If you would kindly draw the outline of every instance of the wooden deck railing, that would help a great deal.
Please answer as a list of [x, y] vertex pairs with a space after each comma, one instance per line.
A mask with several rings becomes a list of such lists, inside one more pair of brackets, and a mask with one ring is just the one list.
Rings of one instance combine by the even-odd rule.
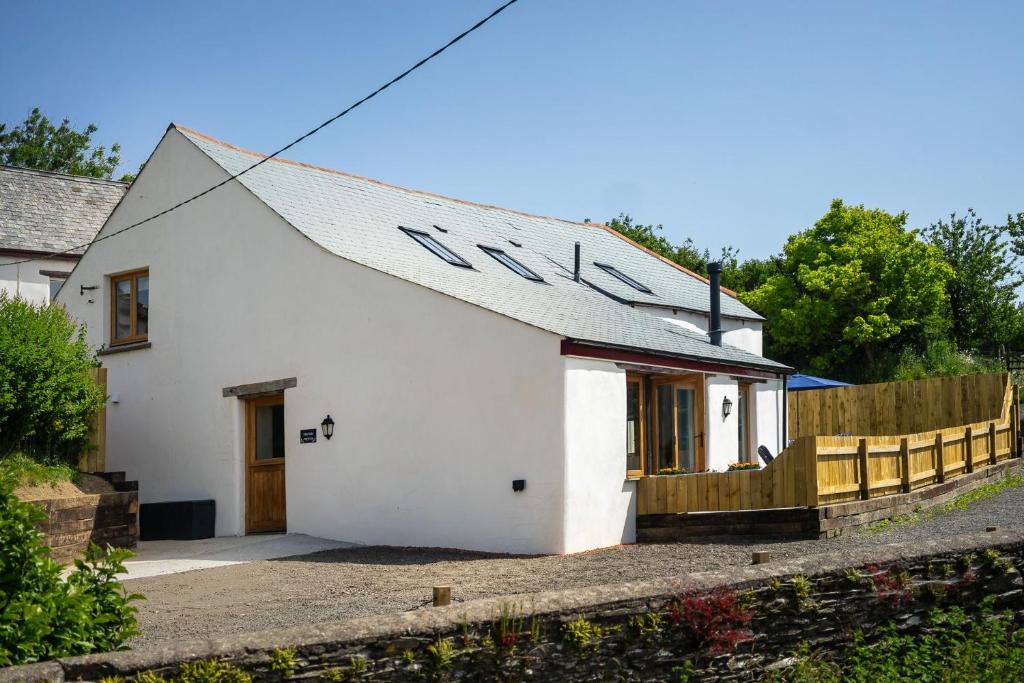
[[1006, 382], [1001, 419], [912, 434], [885, 436], [804, 436], [796, 439], [770, 464], [759, 470], [645, 477], [638, 482], [637, 515], [713, 511], [732, 511], [792, 507], [808, 507], [859, 500], [901, 493], [943, 482], [1014, 456], [1019, 420], [1017, 403], [1010, 399], [1015, 390]]

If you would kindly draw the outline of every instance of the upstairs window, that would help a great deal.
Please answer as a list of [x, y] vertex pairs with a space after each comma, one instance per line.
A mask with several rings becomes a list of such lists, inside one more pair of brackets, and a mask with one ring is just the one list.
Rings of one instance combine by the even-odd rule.
[[652, 290], [639, 282], [623, 273], [611, 265], [598, 263], [595, 262], [595, 265], [631, 287], [641, 292], [651, 294]]
[[139, 270], [110, 277], [111, 289], [111, 345], [146, 341], [148, 337], [149, 281], [148, 269]]
[[478, 245], [486, 253], [498, 261], [517, 274], [529, 280], [537, 282], [544, 282], [543, 278], [508, 254], [502, 250], [496, 248]]
[[468, 268], [472, 267], [470, 263], [441, 243], [431, 235], [425, 232], [400, 226], [399, 228], [422, 246], [452, 265], [460, 267]]

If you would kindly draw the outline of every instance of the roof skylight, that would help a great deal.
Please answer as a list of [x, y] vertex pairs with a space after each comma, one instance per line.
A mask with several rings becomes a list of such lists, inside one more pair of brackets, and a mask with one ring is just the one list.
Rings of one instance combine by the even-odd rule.
[[452, 265], [467, 268], [472, 268], [471, 264], [453, 251], [441, 243], [431, 235], [425, 232], [400, 226], [399, 228], [422, 246]]
[[633, 288], [641, 292], [651, 294], [652, 290], [639, 282], [623, 273], [613, 266], [595, 262], [594, 265], [602, 269], [611, 275]]
[[486, 253], [501, 263], [514, 272], [529, 280], [537, 282], [544, 282], [543, 278], [508, 254], [503, 250], [482, 245], [477, 245]]

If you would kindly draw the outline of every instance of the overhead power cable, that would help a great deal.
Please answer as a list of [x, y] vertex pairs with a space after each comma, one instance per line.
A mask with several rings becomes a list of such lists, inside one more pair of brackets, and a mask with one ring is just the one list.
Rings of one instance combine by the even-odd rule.
[[336, 121], [397, 83], [441, 54], [483, 26], [518, 0], [508, 0], [489, 14], [433, 52], [356, 102], [290, 142], [276, 151], [212, 186], [166, 209], [137, 222], [90, 241], [47, 254], [1, 264], [0, 267], [20, 264], [60, 256], [92, 245], [119, 235], [166, 215], [216, 190], [278, 156]]

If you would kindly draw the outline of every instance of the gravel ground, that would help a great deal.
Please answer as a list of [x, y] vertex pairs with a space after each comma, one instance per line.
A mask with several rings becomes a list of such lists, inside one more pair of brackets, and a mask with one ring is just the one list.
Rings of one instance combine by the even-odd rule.
[[428, 602], [433, 585], [451, 585], [455, 601], [661, 577], [749, 564], [751, 550], [768, 550], [778, 559], [831, 552], [838, 544], [866, 546], [910, 541], [984, 530], [988, 526], [1011, 528], [1024, 526], [1024, 488], [1015, 488], [978, 503], [963, 511], [950, 512], [913, 525], [894, 525], [879, 534], [855, 534], [824, 541], [766, 541], [729, 538], [690, 543], [631, 545], [567, 556], [517, 557], [447, 550], [365, 547], [334, 550], [314, 554], [128, 581], [127, 588], [148, 598], [139, 604], [139, 621], [144, 635], [132, 643], [135, 647], [163, 642], [332, 621], [352, 617], [420, 609]]

